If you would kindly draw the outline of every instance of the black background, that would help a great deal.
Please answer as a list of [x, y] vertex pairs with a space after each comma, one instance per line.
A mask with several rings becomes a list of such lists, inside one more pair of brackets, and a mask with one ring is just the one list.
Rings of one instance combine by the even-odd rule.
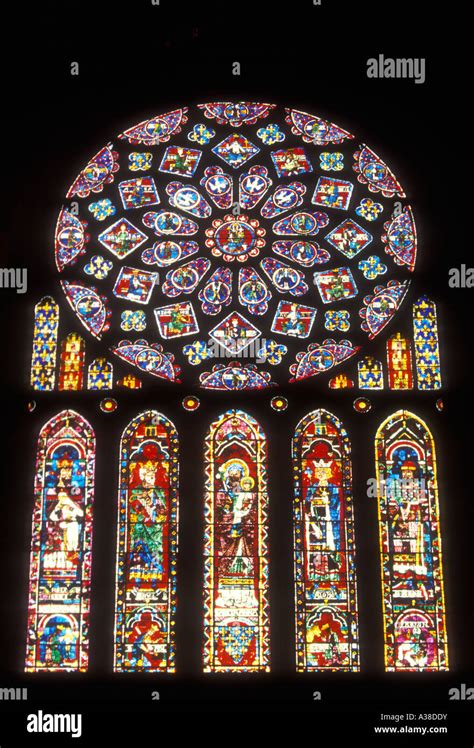
[[[465, 108], [462, 18], [455, 3], [438, 10], [430, 3], [346, 3], [324, 0], [319, 8], [310, 2], [185, 3], [162, 0], [159, 6], [140, 2], [51, 2], [21, 7], [4, 21], [4, 38], [12, 44], [3, 55], [1, 266], [28, 268], [28, 293], [2, 289], [2, 432], [4, 436], [1, 489], [2, 524], [1, 687], [28, 685], [29, 702], [1, 703], [0, 745], [17, 745], [17, 738], [40, 745], [41, 737], [25, 733], [25, 715], [36, 710], [84, 713], [84, 743], [90, 745], [97, 734], [158, 736], [164, 714], [193, 711], [198, 725], [209, 727], [208, 714], [233, 711], [221, 740], [242, 730], [242, 742], [253, 738], [237, 716], [245, 710], [273, 711], [272, 724], [283, 724], [287, 711], [299, 712], [298, 727], [314, 725], [315, 735], [349, 735], [358, 730], [367, 742], [381, 712], [448, 713], [449, 738], [464, 729], [460, 745], [473, 745], [467, 726], [468, 702], [449, 702], [448, 688], [473, 684], [472, 538], [474, 529], [471, 492], [472, 434], [471, 290], [448, 287], [448, 269], [470, 262], [469, 120]], [[118, 396], [119, 410], [109, 415], [100, 413], [98, 393], [43, 393], [33, 414], [27, 411], [33, 306], [44, 293], [57, 293], [52, 246], [56, 217], [65, 189], [90, 156], [119, 131], [151, 116], [189, 103], [218, 99], [269, 101], [316, 113], [355, 133], [390, 164], [405, 188], [418, 225], [419, 258], [409, 302], [424, 291], [438, 303], [445, 410], [435, 410], [436, 393], [371, 393], [372, 411], [364, 416], [353, 411], [351, 393], [333, 392], [311, 381], [282, 390], [290, 402], [286, 413], [272, 412], [269, 392], [231, 396], [202, 392], [199, 412], [186, 413], [179, 403], [188, 390], [164, 388]], [[201, 675], [202, 577], [202, 476], [199, 451], [209, 423], [229, 406], [242, 407], [258, 420], [269, 437], [271, 673], [258, 675]], [[380, 421], [401, 406], [415, 411], [432, 428], [437, 444], [450, 671], [438, 674], [384, 674], [376, 506], [366, 495], [366, 481], [373, 476], [373, 438]], [[314, 407], [324, 407], [342, 419], [352, 439], [360, 622], [361, 670], [360, 674], [294, 674], [290, 439], [297, 422]], [[76, 409], [92, 423], [98, 437], [92, 584], [90, 668], [88, 674], [23, 674], [35, 443], [41, 424], [67, 405]], [[117, 465], [119, 435], [132, 417], [147, 407], [157, 408], [177, 425], [181, 445], [180, 554], [178, 572], [177, 674], [112, 675]], [[427, 78], [422, 86], [408, 80], [368, 80], [365, 61], [380, 54], [386, 57], [426, 57]], [[79, 328], [73, 314], [63, 302], [60, 315], [68, 331]], [[80, 76], [70, 76], [70, 61], [80, 62]], [[241, 62], [241, 76], [231, 75], [234, 61]], [[427, 745], [438, 742], [436, 736], [417, 739]], [[370, 351], [382, 357], [383, 341]], [[160, 691], [160, 701], [152, 702], [151, 691]], [[314, 690], [321, 691], [322, 701], [313, 701]], [[406, 301], [406, 331], [410, 323]]]

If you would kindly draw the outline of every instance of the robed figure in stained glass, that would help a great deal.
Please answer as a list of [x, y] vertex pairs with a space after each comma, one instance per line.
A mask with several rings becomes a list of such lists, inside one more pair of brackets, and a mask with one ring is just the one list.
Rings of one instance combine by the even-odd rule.
[[145, 411], [132, 421], [125, 430], [122, 438], [119, 501], [115, 638], [115, 671], [158, 671], [175, 672], [175, 649], [176, 573], [178, 534], [178, 438], [173, 425], [162, 415], [153, 411]]

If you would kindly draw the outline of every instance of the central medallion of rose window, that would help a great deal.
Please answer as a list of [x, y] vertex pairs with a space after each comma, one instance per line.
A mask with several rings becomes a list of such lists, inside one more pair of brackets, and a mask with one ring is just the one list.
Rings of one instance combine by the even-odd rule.
[[206, 246], [210, 248], [214, 256], [218, 256], [229, 262], [236, 260], [243, 263], [250, 257], [258, 256], [260, 250], [265, 244], [264, 236], [266, 232], [259, 224], [258, 220], [249, 218], [243, 214], [239, 216], [227, 215], [222, 219], [214, 220], [210, 229], [206, 230]]

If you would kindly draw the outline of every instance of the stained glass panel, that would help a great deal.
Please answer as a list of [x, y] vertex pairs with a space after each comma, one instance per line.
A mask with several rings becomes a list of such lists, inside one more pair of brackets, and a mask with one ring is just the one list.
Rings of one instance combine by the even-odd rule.
[[85, 671], [88, 666], [89, 644], [89, 620], [93, 499], [94, 493], [95, 443], [94, 433], [88, 422], [72, 410], [65, 410], [47, 422], [40, 432], [37, 451], [30, 573], [26, 671]]
[[448, 660], [444, 597], [436, 456], [433, 437], [425, 423], [414, 414], [401, 409], [384, 421], [377, 431], [375, 445], [377, 479], [385, 644], [385, 666], [388, 671], [419, 670], [447, 670]]
[[84, 339], [76, 333], [70, 333], [61, 343], [60, 365], [59, 376], [59, 390], [79, 390], [83, 388], [84, 368], [85, 346]]
[[[261, 389], [323, 374], [327, 384], [329, 368], [339, 366], [348, 356], [366, 352], [367, 343], [384, 330], [402, 305], [416, 261], [416, 226], [400, 182], [387, 164], [369, 146], [359, 145], [351, 133], [311, 113], [267, 103], [222, 101], [188, 106], [160, 114], [128, 128], [96, 153], [72, 182], [66, 197], [76, 199], [79, 216], [60, 209], [55, 246], [58, 277], [65, 297], [86, 330], [98, 340], [106, 339], [112, 353], [145, 372], [143, 386], [151, 385], [153, 375], [209, 389]], [[288, 356], [272, 360], [272, 375], [266, 369], [267, 358], [244, 346], [218, 346], [214, 354], [216, 369], [203, 366], [206, 356], [193, 354], [191, 347], [201, 347], [241, 306], [246, 320], [237, 331], [241, 340], [248, 337], [249, 315], [257, 316], [258, 337], [286, 347]], [[127, 338], [129, 355], [123, 356], [122, 331], [146, 331], [147, 361], [154, 358], [154, 366], [144, 365], [144, 357], [131, 347], [140, 342]], [[249, 365], [226, 360], [230, 350], [236, 359], [253, 358]], [[180, 379], [163, 371], [174, 361], [173, 370], [181, 369]], [[378, 203], [368, 197], [377, 192]]]
[[141, 414], [126, 427], [121, 440], [116, 592], [115, 649], [114, 671], [175, 671], [176, 572], [178, 540], [178, 435], [172, 423], [161, 414], [151, 410]]
[[292, 448], [295, 488], [294, 511], [295, 593], [296, 615], [296, 658], [298, 671], [358, 671], [359, 665], [358, 624], [350, 442], [347, 434], [339, 419], [321, 408], [308, 414], [298, 425], [293, 439]]
[[413, 379], [412, 360], [411, 345], [410, 340], [398, 333], [387, 339], [387, 352], [388, 382], [390, 389], [400, 389], [404, 390], [413, 388]]
[[35, 306], [32, 359], [31, 364], [31, 376], [30, 380], [32, 388], [36, 390], [53, 391], [55, 383], [55, 374], [57, 350], [57, 338], [59, 318], [59, 308], [53, 298], [46, 296]]
[[205, 672], [234, 671], [268, 671], [270, 666], [268, 590], [266, 438], [259, 425], [252, 417], [240, 410], [228, 410], [210, 426], [205, 445], [205, 563], [204, 596], [205, 613], [204, 668]]
[[436, 307], [435, 303], [423, 295], [413, 306], [413, 316], [414, 338], [415, 358], [418, 388], [422, 390], [435, 390], [441, 388], [441, 374], [437, 319]]

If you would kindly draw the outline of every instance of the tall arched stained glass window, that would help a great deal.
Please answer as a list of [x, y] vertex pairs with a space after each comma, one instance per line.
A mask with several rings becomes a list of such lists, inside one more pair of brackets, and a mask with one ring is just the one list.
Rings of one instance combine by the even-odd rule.
[[321, 408], [308, 414], [297, 426], [292, 445], [295, 487], [294, 516], [296, 629], [297, 671], [335, 670], [358, 671], [359, 658], [354, 529], [350, 444], [348, 436], [340, 421], [332, 414]]
[[88, 666], [89, 638], [89, 618], [93, 497], [94, 493], [95, 439], [93, 430], [87, 421], [74, 411], [66, 409], [46, 423], [39, 435], [37, 453], [30, 574], [26, 671], [85, 671]]
[[415, 415], [405, 410], [399, 410], [383, 422], [377, 432], [375, 445], [377, 477], [385, 642], [385, 664], [387, 670], [447, 670], [448, 662], [439, 517], [436, 457], [433, 437], [425, 423]]
[[118, 521], [114, 671], [175, 671], [176, 570], [178, 542], [178, 435], [172, 423], [160, 413], [150, 410], [142, 413], [127, 426], [122, 436], [120, 458], [119, 512]]
[[204, 648], [204, 670], [208, 672], [229, 671], [268, 671], [270, 657], [269, 640], [267, 520], [266, 438], [258, 423], [244, 411], [232, 409], [223, 414], [210, 426], [205, 445], [205, 565], [204, 595], [205, 613]]

